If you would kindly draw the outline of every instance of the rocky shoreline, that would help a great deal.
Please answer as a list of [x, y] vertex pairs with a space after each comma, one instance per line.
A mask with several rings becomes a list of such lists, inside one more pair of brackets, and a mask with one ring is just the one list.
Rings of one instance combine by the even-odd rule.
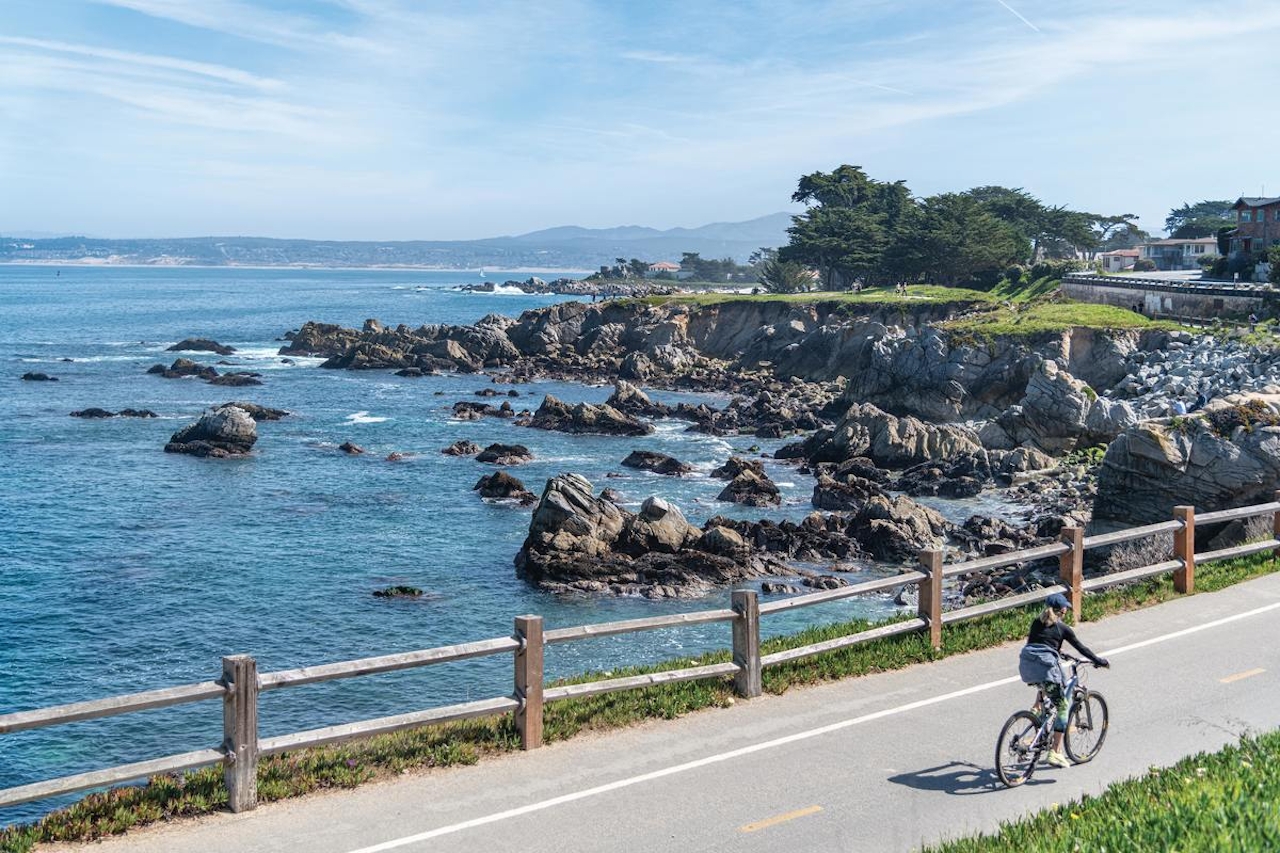
[[[678, 301], [654, 304], [632, 299], [554, 305], [510, 318], [492, 313], [473, 325], [386, 326], [373, 319], [357, 330], [312, 321], [287, 334], [279, 355], [322, 357], [326, 369], [395, 371], [401, 375], [484, 372], [497, 387], [547, 379], [616, 384], [606, 404], [570, 403], [548, 394], [535, 408], [461, 400], [453, 406], [457, 419], [508, 418], [513, 426], [575, 434], [649, 436], [658, 420], [682, 421], [694, 432], [791, 440], [773, 454], [813, 478], [812, 513], [800, 523], [713, 518], [699, 528], [689, 524], [680, 508], [654, 494], [633, 513], [571, 471], [549, 479], [540, 497], [504, 470], [482, 476], [475, 489], [483, 499], [533, 507], [528, 536], [515, 561], [519, 575], [547, 590], [669, 597], [704, 594], [710, 587], [764, 577], [783, 577], [818, 586], [844, 583], [838, 569], [824, 572], [796, 566], [862, 559], [907, 565], [921, 548], [947, 546], [959, 558], [1005, 552], [1051, 541], [1065, 525], [1119, 526], [1166, 519], [1176, 502], [1211, 510], [1268, 497], [1280, 480], [1280, 355], [1173, 330], [1109, 331], [1090, 328], [980, 340], [948, 332], [944, 324], [974, 309], [964, 302], [851, 306], [835, 301], [728, 300], [707, 305]], [[175, 436], [166, 450], [216, 456], [244, 456], [253, 447], [252, 418], [223, 407]], [[711, 475], [727, 482], [717, 499], [766, 510], [779, 504], [779, 489], [756, 459], [733, 457]], [[997, 494], [1029, 507], [1024, 526], [976, 516], [956, 526], [913, 499], [919, 497], [963, 498]], [[1053, 578], [1053, 565], [1014, 566], [986, 576], [962, 578], [958, 594], [983, 596], [1018, 590]], [[461, 440], [441, 452], [505, 467], [528, 462], [532, 454], [517, 442], [485, 448]], [[733, 396], [725, 406], [656, 403], [642, 388], [725, 392]], [[637, 449], [619, 465], [679, 477], [690, 469], [665, 454]], [[200, 375], [198, 367], [179, 362], [153, 371]], [[219, 352], [216, 342], [193, 339], [179, 347]], [[491, 387], [476, 396], [510, 396]]]

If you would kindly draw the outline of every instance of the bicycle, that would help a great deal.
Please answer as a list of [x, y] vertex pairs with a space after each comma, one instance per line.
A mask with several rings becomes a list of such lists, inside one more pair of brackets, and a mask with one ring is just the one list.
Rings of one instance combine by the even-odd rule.
[[[1021, 710], [1013, 714], [1002, 727], [996, 746], [996, 771], [1002, 783], [1011, 788], [1022, 784], [1032, 777], [1042, 754], [1048, 752], [1052, 745], [1055, 710], [1041, 689], [1032, 710]], [[1065, 752], [1074, 764], [1088, 763], [1097, 755], [1105, 741], [1109, 725], [1109, 713], [1106, 701], [1101, 694], [1087, 689], [1082, 668], [1093, 664], [1063, 653], [1060, 658], [1070, 664], [1070, 677], [1065, 687], [1069, 703], [1067, 728], [1064, 737]]]

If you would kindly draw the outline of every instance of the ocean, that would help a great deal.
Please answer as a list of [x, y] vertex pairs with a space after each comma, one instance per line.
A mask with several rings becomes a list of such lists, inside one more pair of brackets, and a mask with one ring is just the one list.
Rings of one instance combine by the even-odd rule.
[[[675, 502], [695, 524], [713, 515], [799, 519], [808, 513], [812, 479], [783, 464], [765, 461], [786, 501], [777, 511], [749, 509], [715, 501], [723, 483], [706, 476], [732, 453], [770, 452], [783, 442], [688, 433], [684, 422], [662, 422], [649, 438], [572, 436], [517, 427], [505, 420], [456, 421], [450, 407], [491, 385], [486, 375], [448, 375], [407, 380], [382, 371], [320, 370], [320, 359], [281, 360], [282, 335], [311, 319], [358, 327], [369, 317], [387, 324], [472, 323], [491, 312], [513, 315], [563, 299], [515, 292], [467, 293], [452, 288], [481, 281], [477, 273], [455, 272], [0, 266], [0, 648], [0, 713], [215, 679], [223, 655], [252, 654], [262, 672], [509, 635], [516, 614], [541, 614], [549, 628], [727, 606], [729, 591], [680, 601], [555, 595], [535, 590], [516, 577], [512, 561], [528, 531], [529, 510], [481, 501], [471, 487], [494, 467], [439, 452], [457, 439], [526, 444], [536, 461], [510, 470], [537, 494], [556, 473], [576, 472], [621, 492], [632, 509], [652, 493]], [[0, 788], [212, 746], [221, 742], [221, 707], [206, 703], [0, 736]], [[272, 692], [262, 697], [261, 736], [509, 694], [512, 663], [504, 656]], [[558, 645], [548, 650], [548, 678], [726, 648], [729, 626], [708, 625]], [[284, 421], [262, 423], [251, 459], [201, 459], [162, 452], [168, 437], [212, 405], [241, 399], [292, 412]], [[263, 386], [225, 389], [194, 379], [168, 380], [144, 371], [180, 356], [216, 366], [222, 356], [165, 351], [184, 337], [211, 338], [238, 349], [225, 368], [261, 372]], [[822, 605], [764, 621], [765, 634], [790, 633], [807, 624], [897, 612], [888, 595]], [[602, 402], [612, 387], [541, 381], [517, 386], [513, 407], [535, 409], [547, 392], [568, 401]], [[694, 475], [675, 479], [619, 467], [622, 457], [639, 448], [664, 451], [696, 466]], [[152, 409], [158, 419], [86, 420], [68, 414], [87, 407]], [[0, 826], [37, 817], [63, 800], [0, 810]], [[401, 583], [425, 590], [421, 600], [379, 600], [372, 591]], [[725, 403], [725, 396], [653, 392], [658, 400]], [[941, 502], [945, 514], [961, 520], [979, 506]], [[883, 575], [885, 567], [851, 566], [850, 579]], [[29, 370], [57, 376], [58, 382], [21, 381]], [[336, 449], [347, 440], [369, 452], [352, 457]]]

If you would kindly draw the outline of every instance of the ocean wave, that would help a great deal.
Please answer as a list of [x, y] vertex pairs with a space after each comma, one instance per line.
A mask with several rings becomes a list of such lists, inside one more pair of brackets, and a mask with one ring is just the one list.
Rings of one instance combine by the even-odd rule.
[[371, 416], [368, 411], [360, 411], [346, 416], [346, 422], [350, 424], [360, 424], [381, 423], [390, 419], [386, 417]]

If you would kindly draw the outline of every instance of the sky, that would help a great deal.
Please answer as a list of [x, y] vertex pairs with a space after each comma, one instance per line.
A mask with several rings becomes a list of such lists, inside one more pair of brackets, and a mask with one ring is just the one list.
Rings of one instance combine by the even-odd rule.
[[476, 0], [470, 3], [399, 0], [5, 0], [0, 22], [0, 233], [39, 232], [115, 237], [234, 235], [375, 240], [480, 238], [560, 225], [686, 227], [798, 209], [788, 201], [800, 175], [850, 163], [883, 180], [904, 180], [918, 196], [988, 184], [1022, 187], [1048, 202], [1106, 214], [1130, 213], [1158, 232], [1169, 209], [1188, 201], [1280, 192], [1277, 164], [1280, 4], [1277, 0], [656, 0]]

